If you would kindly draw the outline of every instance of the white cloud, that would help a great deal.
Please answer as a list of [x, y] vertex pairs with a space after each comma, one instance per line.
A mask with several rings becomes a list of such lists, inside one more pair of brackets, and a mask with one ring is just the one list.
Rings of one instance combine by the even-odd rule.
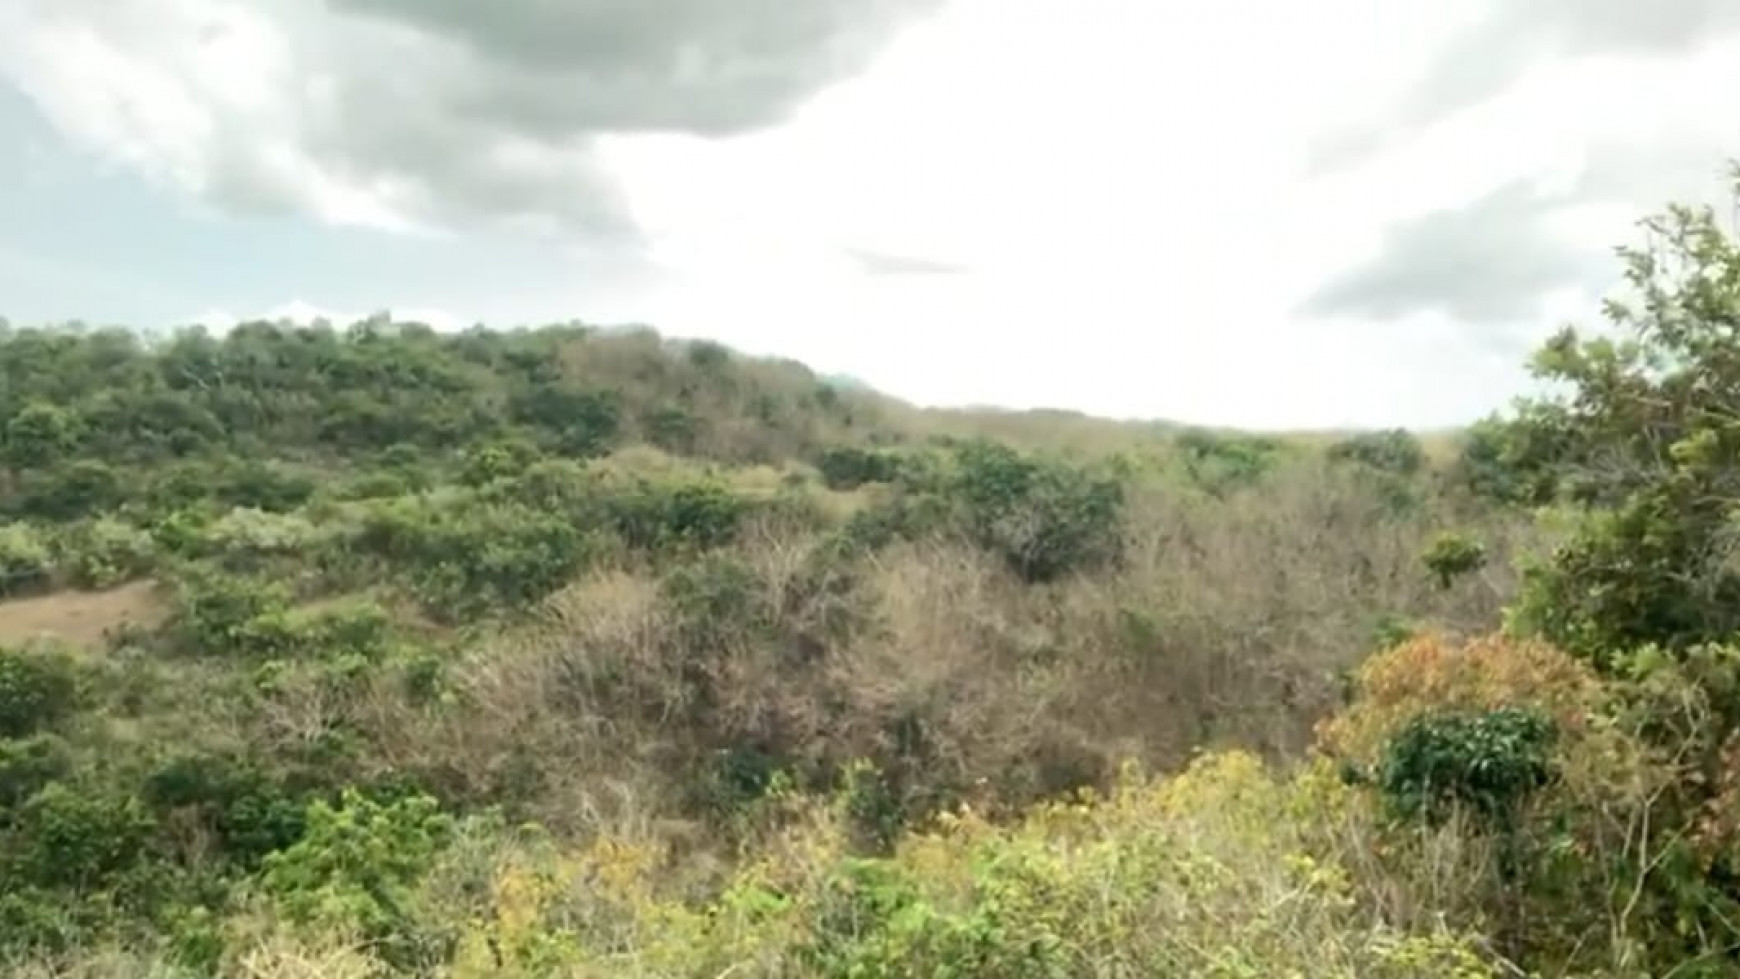
[[33, 97], [69, 137], [222, 207], [303, 211], [325, 221], [406, 230], [502, 219], [558, 231], [622, 232], [610, 187], [591, 165], [590, 142], [601, 133], [664, 130], [725, 134], [769, 125], [819, 87], [857, 70], [894, 26], [935, 6], [938, 0], [737, 0], [664, 0], [655, 6], [608, 0], [499, 0], [482, 6], [465, 0], [263, 0], [5, 0], [0, 7], [0, 69]]
[[[1059, 405], [1103, 413], [1268, 426], [1457, 422], [1499, 405], [1523, 384], [1522, 354], [1565, 315], [1586, 315], [1633, 220], [1668, 200], [1711, 195], [1740, 109], [1740, 21], [1709, 0], [1659, 0], [1672, 27], [1629, 44], [1630, 5], [1546, 0], [1527, 19], [1497, 0], [1154, 3], [1149, 0], [954, 0], [893, 36], [896, 3], [857, 34], [826, 18], [783, 24], [780, 4], [758, 1], [730, 22], [687, 0], [675, 29], [727, 52], [745, 31], [787, 52], [763, 85], [737, 70], [713, 100], [679, 72], [645, 88], [592, 33], [542, 35], [522, 16], [475, 23], [462, 3], [334, 0], [342, 16], [218, 0], [172, 0], [154, 26], [140, 29], [76, 72], [67, 57], [95, 43], [91, 18], [18, 19], [48, 0], [0, 0], [27, 33], [0, 43], [16, 75], [66, 132], [199, 193], [263, 194], [325, 219], [464, 227], [470, 214], [564, 229], [575, 255], [642, 254], [641, 274], [616, 279], [552, 284], [548, 319], [635, 320], [849, 372], [924, 402]], [[866, 75], [789, 54], [794, 37], [847, 37], [857, 54], [893, 35]], [[1353, 122], [1389, 117], [1393, 124], [1354, 165], [1322, 170], [1321, 147]], [[617, 24], [647, 65], [697, 64], [648, 22]], [[237, 40], [221, 56], [185, 37], [197, 11], [223, 11]], [[1459, 80], [1450, 61], [1481, 36], [1503, 71]], [[225, 102], [194, 81], [209, 69], [235, 79]], [[576, 4], [551, 23], [580, 24], [613, 4]], [[360, 113], [361, 94], [378, 95], [398, 119]], [[428, 55], [428, 64], [378, 59], [383, 51]], [[1517, 27], [1517, 45], [1491, 40], [1496, 24]], [[538, 89], [536, 79], [593, 83]], [[142, 0], [110, 0], [142, 17]]]
[[[1313, 136], [1371, 109], [1371, 92], [1400, 87], [1419, 63], [1484, 14], [1479, 5], [1403, 6], [1363, 0], [1307, 5], [1241, 0], [1215, 5], [1162, 5], [1133, 0], [957, 0], [942, 17], [906, 35], [869, 76], [823, 95], [782, 130], [719, 143], [634, 138], [609, 141], [603, 153], [671, 276], [646, 302], [652, 320], [691, 332], [731, 330], [737, 339], [847, 370], [924, 401], [1058, 404], [1099, 412], [1266, 425], [1458, 422], [1500, 405], [1525, 382], [1521, 357], [1567, 313], [1588, 314], [1633, 220], [1672, 197], [1711, 192], [1723, 158], [1723, 126], [1740, 107], [1740, 60], [1732, 43], [1670, 62], [1609, 55], [1528, 64], [1506, 95], [1422, 129], [1359, 170], [1309, 177]], [[1453, 225], [1464, 262], [1440, 270], [1406, 269], [1391, 302], [1307, 317], [1301, 307], [1324, 285], [1384, 253], [1387, 230], [1437, 210], [1453, 214], [1517, 182], [1563, 198], [1539, 212], [1471, 214]], [[963, 270], [946, 277], [865, 279], [836, 256], [864, 249], [934, 259]], [[1653, 145], [1673, 150], [1592, 191], [1613, 160]], [[1423, 234], [1396, 261], [1439, 258], [1439, 246]], [[1522, 243], [1509, 233], [1539, 235], [1533, 270], [1517, 269]]]

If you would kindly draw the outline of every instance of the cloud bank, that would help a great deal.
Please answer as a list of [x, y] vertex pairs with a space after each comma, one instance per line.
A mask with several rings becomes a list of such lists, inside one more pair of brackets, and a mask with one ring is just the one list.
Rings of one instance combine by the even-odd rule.
[[60, 131], [97, 152], [220, 208], [252, 212], [301, 212], [331, 222], [401, 229], [455, 229], [480, 220], [504, 220], [557, 231], [624, 235], [632, 230], [611, 183], [592, 156], [601, 135], [654, 132], [730, 135], [776, 124], [807, 97], [859, 71], [898, 26], [938, 5], [939, 0], [668, 0], [654, 4], [628, 0], [278, 0], [8, 0], [0, 6], [0, 70], [31, 95]]

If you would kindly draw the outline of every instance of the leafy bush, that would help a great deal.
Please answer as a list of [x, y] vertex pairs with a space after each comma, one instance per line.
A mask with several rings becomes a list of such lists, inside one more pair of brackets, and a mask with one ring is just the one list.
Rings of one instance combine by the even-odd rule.
[[1328, 456], [1332, 461], [1357, 463], [1385, 473], [1401, 476], [1413, 476], [1424, 467], [1426, 459], [1425, 452], [1417, 437], [1404, 430], [1393, 430], [1358, 434], [1334, 443], [1328, 450]]
[[280, 911], [293, 923], [306, 927], [357, 931], [378, 944], [385, 958], [404, 967], [433, 964], [445, 957], [442, 948], [429, 946], [429, 936], [421, 932], [415, 917], [415, 888], [453, 832], [453, 821], [428, 797], [415, 797], [384, 805], [347, 789], [337, 807], [318, 800], [307, 808], [304, 836], [286, 849], [265, 856], [260, 883]]
[[1536, 425], [1526, 416], [1510, 423], [1494, 417], [1474, 423], [1462, 437], [1457, 459], [1451, 471], [1452, 479], [1476, 497], [1507, 504], [1538, 505], [1548, 502], [1556, 493], [1556, 484], [1551, 471], [1553, 447], [1557, 435], [1545, 427]]
[[1422, 561], [1435, 578], [1440, 589], [1448, 589], [1460, 578], [1476, 571], [1485, 563], [1487, 556], [1486, 547], [1479, 541], [1463, 534], [1445, 533], [1435, 537], [1422, 556]]
[[0, 457], [13, 468], [40, 467], [50, 465], [77, 448], [80, 432], [79, 420], [60, 406], [36, 400], [25, 405], [14, 414], [0, 431]]
[[829, 448], [822, 453], [818, 463], [818, 467], [828, 488], [835, 490], [851, 490], [867, 483], [889, 483], [899, 479], [903, 470], [901, 457], [891, 452], [845, 446]]
[[49, 783], [65, 779], [71, 773], [74, 761], [70, 747], [65, 740], [53, 734], [41, 733], [22, 738], [0, 738], [0, 828], [10, 823], [9, 813]]
[[143, 800], [161, 814], [176, 813], [177, 820], [186, 820], [190, 815], [213, 833], [221, 845], [221, 855], [251, 870], [268, 854], [289, 847], [303, 835], [307, 812], [307, 800], [275, 783], [257, 764], [232, 756], [208, 754], [185, 754], [167, 760], [147, 776], [142, 789]]
[[510, 416], [521, 424], [536, 426], [549, 433], [548, 440], [554, 450], [566, 456], [588, 458], [605, 454], [619, 439], [621, 427], [621, 404], [619, 398], [609, 393], [573, 390], [554, 384], [544, 384], [514, 395], [510, 401]]
[[958, 470], [950, 494], [959, 503], [968, 532], [979, 545], [1000, 556], [1021, 579], [1034, 583], [1050, 581], [1115, 560], [1121, 554], [1123, 488], [1116, 480], [1098, 478], [1067, 465], [1028, 458], [1008, 447], [979, 441], [962, 448], [957, 455]]
[[1216, 496], [1253, 484], [1273, 468], [1282, 448], [1276, 440], [1261, 437], [1222, 435], [1204, 431], [1189, 431], [1178, 436], [1175, 444], [1181, 455], [1186, 475], [1195, 485]]
[[56, 781], [45, 786], [20, 806], [8, 835], [0, 863], [12, 880], [40, 887], [81, 890], [101, 888], [151, 856], [150, 843], [157, 824], [136, 798], [89, 793]]
[[1551, 720], [1535, 711], [1506, 707], [1482, 713], [1429, 715], [1412, 719], [1387, 745], [1377, 779], [1379, 789], [1400, 818], [1443, 821], [1452, 806], [1466, 807], [1488, 823], [1510, 827], [1527, 796], [1548, 784], [1553, 774], [1550, 754], [1556, 733]]
[[45, 536], [25, 523], [0, 524], [0, 597], [27, 593], [42, 587], [49, 582], [53, 570], [51, 550]]
[[74, 712], [79, 706], [79, 675], [76, 663], [64, 652], [57, 650], [15, 650], [0, 648], [0, 738], [21, 738], [55, 725]]
[[624, 542], [633, 547], [651, 550], [679, 548], [713, 548], [731, 542], [750, 508], [747, 501], [714, 482], [663, 484], [642, 480], [613, 495], [606, 504], [613, 526]]
[[149, 531], [112, 517], [100, 517], [73, 529], [62, 545], [62, 570], [74, 584], [89, 588], [108, 588], [147, 574], [153, 569], [157, 558], [156, 540]]
[[96, 459], [76, 459], [39, 470], [29, 470], [19, 478], [16, 498], [10, 508], [13, 514], [29, 519], [54, 522], [74, 520], [114, 509], [129, 495], [121, 474], [112, 466]]
[[538, 458], [538, 449], [528, 441], [515, 439], [494, 441], [466, 449], [462, 454], [460, 470], [461, 483], [471, 486], [483, 486], [495, 480], [514, 476], [521, 473]]
[[269, 643], [273, 630], [262, 633], [257, 623], [288, 610], [291, 598], [285, 588], [255, 580], [219, 574], [201, 574], [184, 581], [180, 588], [175, 619], [176, 628], [190, 650], [209, 655], [259, 655]]
[[701, 429], [701, 420], [690, 411], [676, 406], [664, 405], [652, 409], [642, 416], [640, 423], [647, 439], [651, 444], [670, 452], [681, 454], [689, 454], [695, 450]]
[[1389, 928], [1357, 907], [1346, 868], [1278, 815], [1318, 806], [1313, 787], [1277, 779], [1249, 754], [1204, 756], [1190, 771], [1165, 782], [1126, 777], [1107, 796], [1044, 805], [1007, 825], [994, 825], [968, 810], [946, 813], [930, 832], [906, 836], [889, 858], [860, 858], [845, 851], [853, 802], [844, 796], [823, 810], [800, 806], [764, 859], [745, 866], [724, 881], [717, 898], [696, 906], [661, 897], [651, 876], [659, 867], [648, 847], [609, 838], [556, 861], [529, 850], [496, 863], [498, 901], [456, 948], [456, 971], [531, 971], [556, 964], [572, 973], [632, 976], [799, 975], [1053, 977], [1083, 975], [1332, 975], [1458, 979], [1501, 974], [1467, 939], [1430, 925], [1413, 931]]

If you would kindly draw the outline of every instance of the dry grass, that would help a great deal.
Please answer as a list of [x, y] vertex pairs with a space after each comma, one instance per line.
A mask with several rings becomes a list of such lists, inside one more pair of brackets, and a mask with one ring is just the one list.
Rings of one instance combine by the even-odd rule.
[[110, 635], [123, 628], [154, 629], [164, 621], [167, 611], [153, 582], [141, 581], [102, 591], [67, 591], [0, 602], [0, 645], [21, 645], [47, 638], [59, 640], [84, 649], [100, 648]]
[[742, 571], [747, 589], [695, 631], [645, 568], [599, 570], [549, 600], [537, 622], [470, 651], [451, 673], [454, 703], [417, 707], [387, 683], [351, 701], [380, 768], [444, 773], [462, 792], [492, 795], [535, 775], [531, 814], [570, 834], [607, 826], [641, 836], [653, 820], [683, 810], [701, 763], [730, 748], [767, 749], [802, 771], [824, 772], [861, 757], [877, 758], [899, 782], [906, 801], [921, 809], [979, 783], [1011, 806], [1084, 784], [1104, 784], [1120, 760], [1134, 758], [1159, 771], [1175, 768], [1204, 746], [1240, 747], [1285, 757], [1306, 747], [1316, 722], [1340, 705], [1348, 672], [1371, 650], [1379, 620], [1394, 613], [1424, 620], [1453, 635], [1491, 629], [1515, 584], [1507, 557], [1531, 543], [1523, 526], [1493, 521], [1476, 529], [1496, 555], [1491, 567], [1448, 590], [1438, 590], [1419, 560], [1426, 541], [1458, 519], [1433, 507], [1397, 515], [1368, 487], [1335, 466], [1298, 466], [1257, 491], [1217, 501], [1155, 488], [1136, 492], [1123, 566], [1041, 587], [1026, 585], [974, 548], [938, 538], [893, 546], [860, 563], [837, 563], [813, 531], [757, 526], [719, 560]]

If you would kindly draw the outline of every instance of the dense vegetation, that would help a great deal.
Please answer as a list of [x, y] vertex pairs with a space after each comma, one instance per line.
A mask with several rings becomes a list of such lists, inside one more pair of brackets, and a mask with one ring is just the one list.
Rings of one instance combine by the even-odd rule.
[[1652, 224], [1609, 338], [1563, 333], [1537, 359], [1566, 393], [1476, 426], [1449, 458], [1402, 431], [1313, 439], [1117, 425], [1072, 416], [925, 412], [716, 346], [578, 326], [452, 334], [376, 319], [342, 330], [247, 324], [221, 336], [59, 328], [0, 331], [0, 960], [22, 975], [991, 976], [1716, 976], [1740, 971], [1740, 565], [1731, 546], [1740, 523], [1740, 253], [1706, 214], [1674, 209]]

